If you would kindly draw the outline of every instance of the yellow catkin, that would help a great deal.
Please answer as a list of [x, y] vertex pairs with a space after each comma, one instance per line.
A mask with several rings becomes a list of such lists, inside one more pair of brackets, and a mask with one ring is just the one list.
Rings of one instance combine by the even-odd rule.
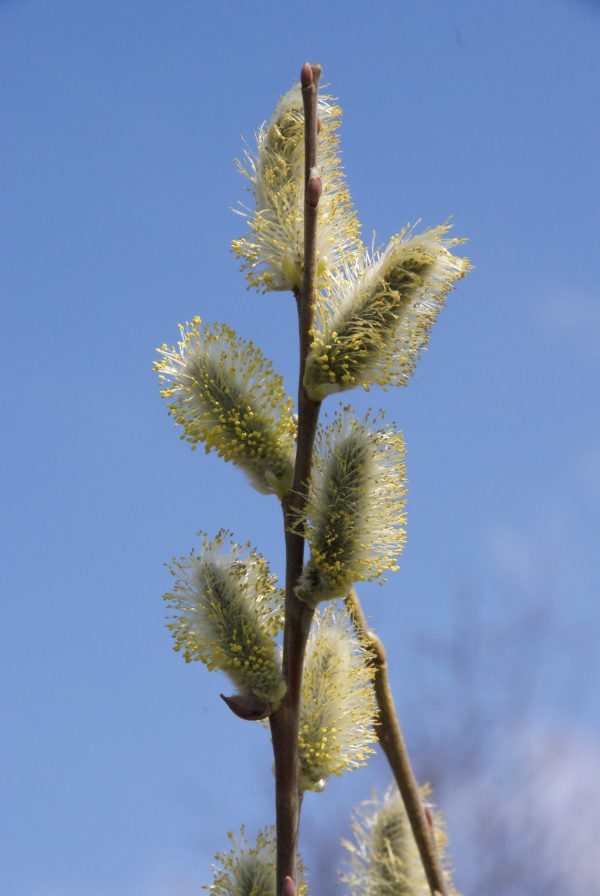
[[165, 345], [158, 350], [160, 358], [155, 364], [170, 413], [183, 430], [183, 436], [194, 448], [201, 442], [207, 452], [211, 451], [242, 468], [258, 491], [284, 497], [292, 486], [296, 427], [293, 415], [293, 401], [286, 395], [282, 378], [274, 372], [272, 364], [253, 343], [242, 340], [225, 324], [202, 325], [199, 317], [180, 328], [180, 339], [176, 346], [170, 348]]
[[370, 654], [364, 644], [356, 638], [348, 612], [343, 608], [329, 606], [322, 615], [317, 614], [308, 642], [302, 683], [299, 731], [300, 789], [322, 790], [328, 776], [341, 774], [346, 770], [362, 766], [373, 751], [372, 746], [376, 739], [374, 728], [376, 709], [372, 684], [373, 670]]
[[[259, 832], [254, 842], [248, 841], [243, 826], [238, 837], [232, 832], [227, 833], [231, 846], [230, 850], [218, 852], [215, 857], [216, 863], [211, 866], [213, 877], [213, 883], [202, 888], [217, 896], [276, 896], [276, 845], [275, 828], [271, 827]], [[295, 883], [297, 896], [306, 896], [307, 891], [304, 866], [300, 857], [297, 857]]]
[[345, 407], [330, 426], [319, 428], [308, 500], [303, 520], [311, 551], [311, 555], [296, 592], [306, 602], [313, 605], [322, 600], [344, 596], [354, 582], [380, 578], [385, 570], [395, 571], [405, 540], [405, 509], [406, 479], [404, 442], [401, 434], [388, 425], [381, 425], [382, 415], [360, 421], [351, 408]]
[[[295, 85], [280, 100], [269, 123], [261, 127], [257, 133], [257, 154], [247, 150], [239, 170], [250, 180], [254, 203], [254, 208], [242, 208], [241, 212], [248, 220], [249, 234], [233, 242], [232, 246], [250, 285], [262, 292], [297, 289], [302, 285], [304, 249], [304, 117], [300, 85]], [[323, 189], [318, 211], [317, 242], [317, 272], [322, 282], [344, 261], [359, 250], [359, 225], [345, 181], [340, 159], [338, 132], [342, 110], [326, 95], [319, 98], [320, 129], [317, 148], [319, 169]]]
[[468, 260], [453, 254], [449, 249], [461, 241], [444, 238], [450, 226], [444, 225], [414, 237], [403, 232], [392, 239], [385, 250], [372, 256], [365, 252], [330, 280], [319, 307], [318, 319], [313, 336], [313, 344], [305, 367], [304, 384], [312, 400], [322, 400], [328, 395], [358, 386], [383, 385], [406, 385], [415, 368], [420, 352], [426, 347], [431, 329], [444, 304], [446, 293], [471, 269]]
[[[352, 826], [354, 837], [353, 841], [342, 841], [349, 855], [349, 868], [340, 878], [348, 885], [351, 896], [430, 896], [430, 891], [408, 817], [399, 793], [395, 787], [390, 787], [381, 802], [375, 798], [361, 804], [353, 814]], [[436, 845], [442, 862], [451, 896], [459, 896], [451, 881], [451, 868], [446, 854], [447, 840], [444, 823], [439, 812], [432, 812]], [[430, 794], [429, 789], [425, 786], [421, 791], [423, 802], [428, 803]]]
[[263, 557], [247, 545], [239, 546], [229, 540], [229, 533], [222, 529], [212, 541], [203, 534], [201, 551], [172, 561], [168, 568], [176, 580], [173, 589], [163, 596], [173, 614], [167, 626], [173, 637], [175, 650], [181, 651], [186, 662], [201, 660], [210, 670], [219, 669], [227, 673], [242, 693], [252, 694], [277, 706], [285, 692], [278, 648], [274, 639], [283, 626], [283, 596]]

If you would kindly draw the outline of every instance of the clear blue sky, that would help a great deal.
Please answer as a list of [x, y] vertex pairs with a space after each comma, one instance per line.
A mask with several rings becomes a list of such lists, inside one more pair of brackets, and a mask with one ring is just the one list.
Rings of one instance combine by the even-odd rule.
[[[410, 481], [408, 543], [400, 571], [384, 589], [363, 589], [373, 622], [388, 637], [399, 689], [411, 691], [406, 632], [449, 624], [452, 590], [465, 580], [482, 591], [507, 578], [526, 588], [548, 582], [566, 628], [598, 632], [600, 471], [600, 302], [598, 273], [600, 12], [594, 3], [541, 0], [526, 2], [317, 2], [205, 3], [200, 0], [0, 0], [3, 160], [2, 263], [3, 455], [3, 810], [3, 893], [18, 896], [190, 896], [207, 881], [210, 856], [225, 844], [225, 832], [245, 821], [251, 831], [272, 821], [268, 734], [231, 717], [217, 698], [225, 683], [199, 665], [187, 666], [171, 651], [160, 598], [169, 581], [162, 562], [193, 547], [196, 531], [232, 527], [240, 540], [252, 539], [281, 572], [280, 516], [276, 501], [253, 493], [237, 471], [180, 444], [162, 406], [151, 365], [156, 345], [177, 338], [177, 323], [198, 313], [208, 320], [226, 320], [264, 348], [294, 390], [296, 351], [292, 301], [284, 293], [262, 298], [246, 291], [228, 244], [243, 231], [243, 222], [229, 210], [245, 193], [232, 161], [240, 152], [239, 134], [250, 136], [308, 60], [318, 61], [345, 111], [342, 135], [346, 171], [365, 231], [385, 240], [407, 222], [437, 225], [452, 215], [476, 269], [451, 297], [409, 389], [370, 395], [406, 433]], [[374, 781], [368, 769], [334, 785], [307, 808], [366, 797]], [[569, 702], [557, 703], [550, 674], [538, 711], [570, 725]], [[570, 661], [557, 644], [556, 669]]]

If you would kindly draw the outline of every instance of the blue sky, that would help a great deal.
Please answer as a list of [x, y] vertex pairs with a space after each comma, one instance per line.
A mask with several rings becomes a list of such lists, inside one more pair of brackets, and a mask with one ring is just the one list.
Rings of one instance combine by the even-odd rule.
[[[362, 589], [373, 624], [387, 635], [401, 701], [409, 700], [415, 671], [408, 633], [451, 626], [453, 590], [465, 582], [487, 594], [493, 615], [503, 618], [497, 583], [514, 583], [514, 594], [547, 587], [565, 634], [600, 632], [598, 527], [600, 506], [600, 303], [598, 274], [600, 10], [586, 2], [386, 2], [224, 3], [142, 0], [0, 0], [3, 142], [2, 286], [4, 371], [3, 583], [4, 890], [12, 896], [189, 896], [207, 881], [210, 856], [243, 821], [252, 830], [271, 822], [270, 749], [265, 731], [232, 718], [218, 699], [223, 681], [171, 653], [160, 597], [169, 582], [162, 562], [193, 547], [196, 531], [231, 527], [240, 540], [252, 539], [280, 573], [283, 563], [277, 501], [253, 493], [239, 472], [180, 443], [165, 413], [151, 367], [155, 346], [176, 339], [178, 323], [198, 313], [207, 320], [226, 320], [269, 353], [293, 393], [296, 359], [294, 308], [287, 295], [258, 296], [247, 292], [228, 246], [244, 225], [230, 210], [245, 193], [232, 161], [307, 60], [318, 61], [344, 110], [342, 136], [345, 168], [365, 232], [382, 242], [408, 222], [436, 225], [453, 216], [457, 235], [467, 236], [475, 270], [451, 297], [408, 389], [355, 396], [357, 406], [382, 405], [406, 434], [409, 476], [408, 541], [400, 570], [384, 589]], [[578, 659], [560, 638], [530, 722], [574, 727], [588, 748], [597, 732], [598, 701], [575, 719], [570, 698], [557, 698], [553, 678]], [[383, 769], [378, 764], [338, 782], [308, 805], [308, 818], [322, 807], [347, 834], [346, 806], [366, 796]], [[580, 683], [597, 681], [597, 670], [584, 667]]]

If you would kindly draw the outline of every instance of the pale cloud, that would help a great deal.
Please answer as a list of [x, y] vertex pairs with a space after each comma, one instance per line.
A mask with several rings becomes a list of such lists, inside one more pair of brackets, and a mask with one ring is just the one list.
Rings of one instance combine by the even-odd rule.
[[[600, 828], [600, 748], [591, 735], [576, 727], [527, 721], [515, 721], [508, 726], [495, 754], [486, 757], [486, 765], [478, 774], [471, 787], [465, 787], [462, 780], [456, 788], [446, 791], [444, 802], [449, 818], [453, 817], [457, 855], [462, 845], [468, 853], [475, 841], [480, 856], [504, 848], [496, 858], [496, 862], [523, 863], [519, 878], [511, 881], [510, 894], [516, 892], [513, 885], [530, 883], [542, 872], [551, 880], [562, 882], [560, 892], [566, 896], [599, 896], [597, 841]], [[465, 874], [475, 874], [486, 867], [482, 857], [481, 868], [468, 868]]]
[[600, 745], [578, 729], [546, 726], [529, 726], [522, 734], [522, 755], [528, 768], [524, 777], [527, 782], [528, 796], [535, 815], [545, 828], [557, 864], [572, 883], [576, 892], [599, 893], [598, 876], [597, 836], [600, 829]]

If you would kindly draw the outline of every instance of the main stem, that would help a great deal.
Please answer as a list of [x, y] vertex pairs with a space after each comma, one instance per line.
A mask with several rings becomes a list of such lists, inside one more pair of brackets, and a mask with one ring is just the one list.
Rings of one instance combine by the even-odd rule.
[[386, 654], [382, 642], [370, 629], [356, 593], [353, 588], [346, 599], [356, 631], [371, 649], [374, 657], [375, 670], [374, 687], [379, 713], [376, 729], [378, 739], [385, 754], [401, 794], [416, 842], [432, 896], [448, 896], [447, 882], [438, 854], [432, 829], [432, 824], [425, 811], [399, 723], [389, 679]]
[[314, 441], [320, 407], [319, 403], [310, 400], [303, 386], [304, 367], [310, 347], [314, 313], [316, 281], [316, 232], [321, 183], [316, 167], [318, 126], [317, 99], [318, 84], [321, 72], [320, 66], [304, 64], [301, 77], [305, 124], [304, 273], [302, 289], [296, 292], [299, 332], [299, 369], [297, 449], [292, 492], [282, 503], [286, 551], [285, 614], [283, 668], [287, 689], [280, 708], [270, 718], [275, 764], [277, 850], [277, 894], [283, 894], [287, 877], [295, 881], [296, 851], [300, 811], [300, 798], [298, 786], [298, 735], [302, 674], [306, 644], [314, 611], [296, 597], [295, 588], [303, 569], [304, 555], [304, 531], [297, 518], [305, 505], [310, 474]]

